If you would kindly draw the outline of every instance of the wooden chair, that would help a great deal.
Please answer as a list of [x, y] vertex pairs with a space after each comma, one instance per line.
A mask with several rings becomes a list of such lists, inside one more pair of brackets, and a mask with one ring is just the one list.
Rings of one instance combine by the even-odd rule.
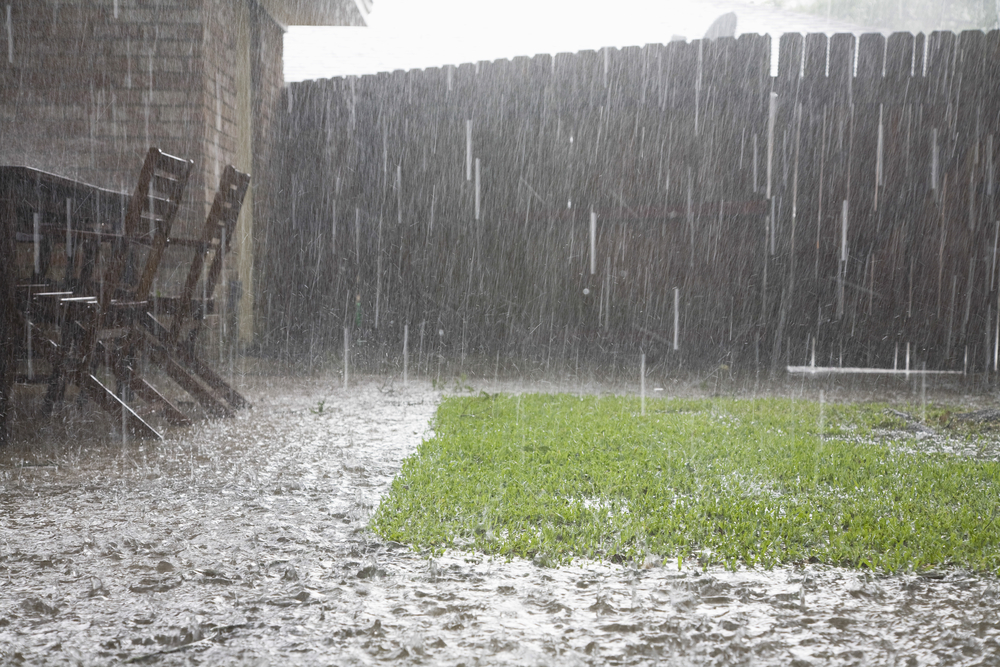
[[[35, 289], [34, 302], [24, 310], [44, 315], [47, 328], [29, 320], [24, 321], [36, 350], [52, 363], [45, 403], [48, 410], [63, 399], [68, 382], [104, 409], [121, 417], [129, 430], [139, 436], [160, 437], [127, 403], [136, 395], [173, 424], [186, 425], [191, 421], [139, 373], [140, 358], [161, 369], [212, 416], [232, 416], [234, 410], [248, 406], [246, 400], [196, 356], [195, 343], [206, 314], [214, 310], [212, 296], [223, 270], [223, 258], [228, 251], [250, 178], [229, 165], [224, 174], [199, 240], [170, 238], [170, 231], [192, 163], [151, 148], [147, 156], [134, 194], [128, 203], [119, 234], [113, 238], [112, 252], [103, 254], [103, 266], [86, 274], [87, 264], [82, 265], [79, 294]], [[163, 297], [150, 294], [165, 249], [169, 245], [195, 248], [185, 283], [179, 297]], [[112, 392], [94, 374], [103, 362], [119, 384]], [[170, 316], [169, 327], [161, 323], [154, 312]], [[195, 299], [195, 292], [204, 273], [202, 298]], [[49, 335], [57, 321], [58, 336]], [[205, 263], [208, 253], [213, 254], [207, 269]], [[98, 241], [109, 239], [98, 234]]]
[[[161, 358], [170, 355], [220, 396], [231, 409], [241, 409], [249, 405], [245, 398], [198, 358], [195, 348], [196, 341], [209, 310], [214, 304], [213, 295], [223, 269], [223, 260], [229, 250], [243, 201], [250, 182], [250, 176], [228, 165], [225, 169], [217, 192], [195, 251], [181, 295], [164, 309], [172, 313], [172, 319], [168, 328], [147, 313], [146, 323], [149, 330], [163, 347], [154, 353]], [[203, 294], [197, 308], [193, 307], [195, 290], [204, 273]], [[214, 405], [211, 410], [217, 413], [226, 413], [225, 405]], [[205, 256], [212, 251], [212, 261], [205, 272]], [[203, 397], [198, 399], [204, 407], [207, 401]]]
[[[134, 353], [140, 340], [136, 328], [145, 311], [150, 291], [167, 243], [193, 163], [165, 153], [152, 146], [147, 153], [134, 193], [128, 203], [119, 235], [115, 238], [99, 282], [88, 280], [80, 289], [92, 293], [63, 301], [65, 334], [60, 346], [49, 339], [45, 346], [53, 357], [53, 369], [46, 398], [47, 408], [63, 398], [67, 382], [72, 382], [104, 409], [116, 413], [120, 410], [127, 428], [138, 436], [159, 437], [158, 433], [127, 405], [121, 395], [129, 388], [165, 410], [168, 419], [180, 423], [189, 423], [178, 409], [140, 377], [134, 367]], [[108, 358], [110, 369], [120, 384], [118, 393], [112, 392], [93, 374], [102, 358]], [[123, 332], [117, 338], [106, 335], [113, 329]]]
[[[247, 400], [197, 356], [195, 345], [207, 314], [214, 310], [213, 294], [222, 272], [224, 258], [230, 248], [243, 200], [249, 186], [250, 176], [230, 166], [225, 167], [213, 204], [202, 230], [201, 238], [196, 240], [169, 238], [171, 245], [194, 247], [194, 251], [183, 289], [178, 297], [149, 297], [148, 289], [155, 272], [144, 271], [134, 293], [124, 292], [134, 300], [118, 302], [119, 318], [129, 322], [128, 335], [121, 341], [117, 354], [110, 353], [112, 369], [121, 384], [133, 389], [145, 400], [159, 406], [172, 423], [182, 423], [183, 416], [138, 375], [130, 363], [142, 349], [152, 364], [162, 369], [172, 380], [197, 401], [209, 416], [233, 417], [234, 411], [248, 406]], [[204, 272], [202, 299], [195, 300], [195, 291]], [[169, 328], [153, 312], [171, 316]], [[206, 272], [205, 260], [208, 253], [213, 255]], [[157, 308], [148, 307], [155, 300]]]
[[[205, 301], [197, 312], [192, 309], [194, 293], [204, 268], [205, 256], [209, 250], [214, 250], [212, 261], [205, 276], [203, 299], [212, 297], [223, 267], [223, 258], [228, 252], [244, 198], [250, 182], [250, 176], [229, 165], [225, 169], [211, 209], [202, 231], [202, 235], [192, 261], [178, 305], [170, 326], [167, 342], [171, 347], [192, 344], [200, 331], [205, 315]], [[191, 319], [195, 324], [189, 327], [182, 340], [182, 331]]]
[[[140, 173], [137, 186], [126, 211], [120, 246], [111, 256], [104, 274], [95, 326], [88, 328], [79, 365], [78, 372], [85, 371], [96, 348], [98, 336], [115, 308], [128, 303], [140, 303], [146, 300], [168, 241], [170, 230], [194, 162], [171, 156], [152, 146], [148, 153]], [[123, 281], [129, 263], [145, 255], [142, 271], [131, 280]]]

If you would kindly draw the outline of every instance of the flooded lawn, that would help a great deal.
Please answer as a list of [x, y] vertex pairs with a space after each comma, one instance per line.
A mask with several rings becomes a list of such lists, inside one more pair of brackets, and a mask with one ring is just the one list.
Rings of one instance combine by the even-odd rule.
[[886, 577], [818, 565], [732, 572], [649, 562], [639, 566], [583, 562], [556, 569], [453, 551], [435, 559], [380, 540], [365, 525], [403, 460], [424, 437], [441, 393], [418, 380], [405, 387], [367, 379], [345, 391], [337, 377], [258, 379], [246, 389], [255, 407], [235, 418], [169, 431], [165, 443], [121, 443], [118, 439], [69, 440], [5, 454], [0, 461], [0, 664], [206, 664], [578, 664], [955, 665], [998, 664], [1000, 650], [1000, 584], [996, 578], [955, 571]]

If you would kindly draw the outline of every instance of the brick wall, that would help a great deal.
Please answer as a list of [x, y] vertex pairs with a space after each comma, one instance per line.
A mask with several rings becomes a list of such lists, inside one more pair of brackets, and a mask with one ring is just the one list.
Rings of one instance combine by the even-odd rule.
[[[56, 1], [52, 0], [13, 0], [0, 4], [0, 10], [10, 6], [10, 29], [0, 33], [4, 46], [0, 59], [0, 163], [31, 166], [114, 189], [131, 190], [148, 146], [155, 145], [168, 152], [197, 160], [202, 152], [202, 133], [190, 128], [202, 124], [203, 105], [192, 103], [200, 91], [199, 81], [203, 78], [202, 35], [198, 0], [118, 0], [117, 17], [113, 0]], [[183, 231], [201, 214], [203, 203], [188, 194], [178, 224]], [[188, 192], [197, 192], [202, 178], [196, 174]]]
[[[283, 85], [282, 51], [283, 43], [283, 30], [264, 14], [260, 20], [255, 22], [254, 51], [255, 57], [252, 63], [253, 80], [255, 93], [253, 101], [254, 125], [253, 181], [251, 187], [253, 214], [257, 229], [253, 238], [258, 240], [253, 249], [253, 274], [245, 283], [250, 289], [244, 290], [250, 299], [260, 293], [262, 283], [258, 269], [262, 264], [265, 248], [262, 240], [269, 225], [281, 217], [280, 211], [283, 204], [278, 154], [280, 150], [278, 139]], [[254, 321], [261, 321], [259, 313], [260, 304], [253, 300], [242, 305], [246, 317], [251, 312], [257, 313]]]
[[[200, 105], [204, 136], [204, 158], [200, 167], [204, 177], [202, 197], [210, 202], [217, 186], [224, 166], [234, 161], [237, 153], [237, 68], [240, 64], [237, 53], [238, 41], [236, 31], [231, 28], [237, 25], [240, 17], [236, 4], [230, 0], [204, 0], [202, 20], [202, 46], [205, 65], [205, 73], [200, 92]], [[238, 165], [243, 170], [247, 171], [247, 165]]]

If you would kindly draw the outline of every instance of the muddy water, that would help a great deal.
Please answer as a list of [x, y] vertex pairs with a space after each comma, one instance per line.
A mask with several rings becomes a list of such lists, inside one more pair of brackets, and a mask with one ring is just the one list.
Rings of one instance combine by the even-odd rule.
[[331, 378], [258, 380], [249, 390], [256, 407], [234, 419], [171, 431], [163, 444], [122, 443], [116, 438], [65, 441], [8, 453], [0, 468], [0, 664], [102, 664], [121, 662], [162, 665], [229, 664], [584, 664], [945, 665], [1000, 664], [1000, 582], [950, 569], [930, 576], [881, 577], [816, 565], [734, 573], [650, 562], [638, 567], [586, 562], [556, 569], [455, 551], [435, 559], [377, 539], [365, 524], [401, 463], [425, 435], [440, 394], [421, 381], [404, 388], [366, 380], [346, 391]]

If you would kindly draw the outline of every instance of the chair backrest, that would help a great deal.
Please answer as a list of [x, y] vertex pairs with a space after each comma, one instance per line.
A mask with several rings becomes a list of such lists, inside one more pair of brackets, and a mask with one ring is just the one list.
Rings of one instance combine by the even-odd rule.
[[[101, 301], [102, 309], [106, 311], [111, 299], [124, 298], [133, 302], [147, 299], [169, 238], [170, 230], [177, 212], [193, 163], [165, 153], [151, 146], [141, 170], [136, 188], [128, 204], [123, 224], [122, 243], [112, 254], [104, 278], [104, 288]], [[130, 265], [134, 268], [142, 267], [140, 271], [126, 275], [126, 270]]]
[[211, 298], [223, 268], [223, 259], [229, 248], [242, 205], [251, 177], [229, 164], [225, 169], [211, 209], [204, 225], [201, 238], [197, 246], [170, 329], [169, 338], [171, 343], [177, 343], [183, 325], [191, 315], [191, 305], [194, 292], [203, 271], [205, 256], [209, 249], [214, 249], [213, 258], [205, 277], [204, 292], [205, 298]]
[[[99, 332], [105, 328], [114, 300], [143, 301], [147, 298], [169, 237], [170, 230], [194, 162], [173, 156], [152, 147], [148, 151], [138, 179], [138, 183], [126, 209], [121, 237], [113, 247], [103, 275], [103, 288], [100, 295], [100, 306], [95, 321], [88, 327], [82, 349], [79, 371], [84, 372], [96, 348]], [[141, 272], [126, 277], [126, 267], [143, 264]]]

